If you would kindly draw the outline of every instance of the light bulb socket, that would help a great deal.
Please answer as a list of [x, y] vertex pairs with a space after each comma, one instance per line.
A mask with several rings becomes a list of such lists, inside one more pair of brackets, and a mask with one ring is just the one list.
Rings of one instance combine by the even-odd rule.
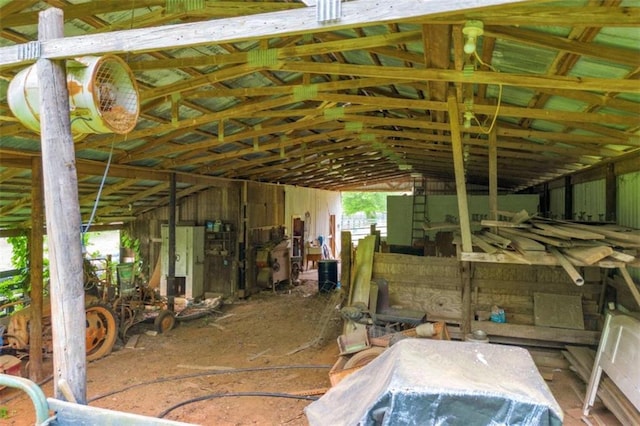
[[484, 26], [482, 21], [476, 20], [471, 20], [466, 22], [462, 30], [463, 33], [466, 37], [466, 41], [463, 49], [466, 54], [473, 54], [476, 50], [477, 42], [477, 38], [484, 34]]
[[474, 117], [474, 116], [473, 112], [469, 111], [465, 111], [463, 116], [464, 116], [463, 128], [468, 129], [471, 127], [471, 121]]

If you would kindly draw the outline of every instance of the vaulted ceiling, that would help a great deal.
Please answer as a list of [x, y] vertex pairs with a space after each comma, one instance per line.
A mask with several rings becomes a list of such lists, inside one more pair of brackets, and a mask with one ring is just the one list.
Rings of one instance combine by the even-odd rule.
[[[24, 226], [29, 220], [30, 199], [24, 188], [31, 184], [31, 164], [40, 157], [40, 136], [22, 123], [8, 106], [8, 85], [15, 75], [38, 58], [69, 59], [87, 55], [116, 54], [130, 68], [137, 83], [140, 113], [134, 129], [124, 134], [90, 134], [76, 139], [76, 151], [82, 216], [88, 215], [99, 191], [110, 201], [99, 210], [98, 216], [139, 213], [168, 202], [168, 175], [178, 173], [179, 196], [202, 190], [222, 178], [272, 182], [333, 190], [356, 190], [370, 184], [386, 184], [389, 189], [418, 175], [435, 181], [453, 182], [452, 132], [461, 133], [467, 183], [488, 184], [490, 147], [495, 147], [499, 190], [514, 192], [619, 158], [638, 158], [640, 115], [640, 0], [513, 1], [509, 0], [398, 0], [394, 1], [354, 0], [341, 3], [341, 19], [317, 22], [315, 0], [227, 1], [199, 0], [0, 0], [0, 228]], [[65, 39], [38, 42], [38, 12], [52, 6], [64, 10]], [[474, 47], [467, 36], [482, 27]]]

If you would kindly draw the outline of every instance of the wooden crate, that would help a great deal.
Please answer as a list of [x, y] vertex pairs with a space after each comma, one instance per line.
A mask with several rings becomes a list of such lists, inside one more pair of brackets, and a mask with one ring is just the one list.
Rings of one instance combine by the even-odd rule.
[[330, 380], [332, 387], [336, 385], [343, 379], [350, 374], [362, 368], [362, 366], [346, 369], [344, 367], [349, 358], [348, 356], [339, 356], [336, 362], [331, 369], [329, 373]]

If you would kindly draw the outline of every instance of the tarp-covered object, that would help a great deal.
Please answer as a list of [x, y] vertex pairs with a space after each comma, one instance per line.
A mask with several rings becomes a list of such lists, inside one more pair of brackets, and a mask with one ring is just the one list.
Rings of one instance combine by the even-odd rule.
[[562, 411], [537, 369], [529, 353], [521, 348], [479, 343], [444, 341], [424, 339], [404, 339], [395, 344], [363, 368], [349, 375], [318, 400], [309, 405], [305, 410], [310, 425], [465, 425], [562, 425]]

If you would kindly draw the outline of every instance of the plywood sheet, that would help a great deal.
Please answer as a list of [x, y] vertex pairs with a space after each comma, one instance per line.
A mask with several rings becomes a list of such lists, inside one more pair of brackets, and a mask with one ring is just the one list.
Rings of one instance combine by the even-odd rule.
[[355, 258], [355, 267], [351, 290], [350, 304], [361, 302], [368, 306], [369, 298], [369, 293], [372, 274], [374, 250], [375, 246], [375, 236], [369, 235], [359, 241]]
[[534, 293], [534, 322], [536, 326], [543, 326], [584, 330], [584, 317], [582, 307], [582, 297], [577, 295], [565, 295], [545, 293]]

